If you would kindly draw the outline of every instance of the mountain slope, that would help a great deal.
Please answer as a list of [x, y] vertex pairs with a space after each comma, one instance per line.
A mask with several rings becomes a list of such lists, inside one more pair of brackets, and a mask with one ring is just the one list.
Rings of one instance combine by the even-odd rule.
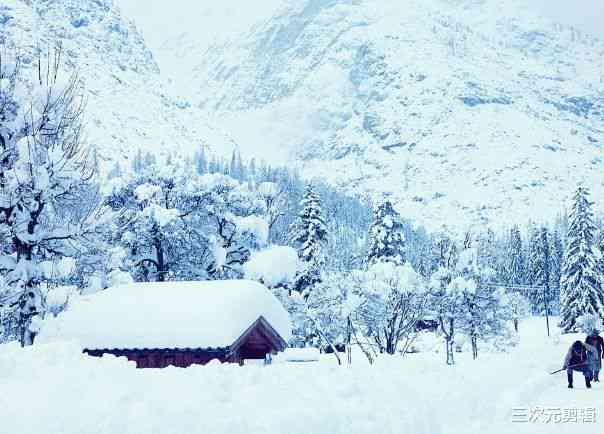
[[0, 38], [7, 53], [16, 49], [22, 54], [25, 67], [30, 66], [36, 50], [47, 50], [60, 45], [63, 53], [63, 63], [68, 70], [77, 69], [86, 87], [86, 142], [97, 149], [99, 156], [106, 161], [128, 159], [138, 148], [158, 152], [181, 148], [188, 150], [207, 143], [231, 150], [235, 144], [227, 135], [209, 126], [205, 121], [202, 112], [185, 101], [170, 96], [165, 89], [158, 66], [133, 23], [125, 18], [111, 0], [40, 0], [33, 2], [25, 0], [4, 0], [0, 6]]
[[307, 175], [324, 177], [343, 188], [376, 196], [393, 195], [404, 214], [433, 225], [489, 221], [494, 223], [549, 217], [562, 208], [563, 202], [577, 182], [585, 181], [600, 195], [604, 137], [603, 42], [575, 30], [533, 16], [520, 0], [426, 0], [388, 1], [366, 0], [310, 0], [285, 2], [280, 12], [238, 39], [210, 49], [193, 72], [197, 102], [208, 110], [221, 112], [217, 121], [232, 131], [237, 141], [283, 154], [302, 165]]

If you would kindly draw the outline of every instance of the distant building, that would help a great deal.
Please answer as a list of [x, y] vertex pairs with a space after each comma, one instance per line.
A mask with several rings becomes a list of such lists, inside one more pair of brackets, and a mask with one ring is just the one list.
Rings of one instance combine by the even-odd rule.
[[71, 305], [69, 309], [54, 320], [48, 322], [42, 332], [42, 339], [64, 338], [78, 340], [85, 354], [98, 357], [108, 354], [133, 360], [138, 368], [163, 368], [168, 366], [185, 367], [196, 364], [205, 364], [214, 359], [224, 362], [243, 364], [245, 360], [270, 360], [271, 356], [284, 350], [291, 335], [291, 325], [288, 313], [268, 289], [257, 282], [240, 280], [234, 281], [140, 283], [116, 287], [82, 298]]

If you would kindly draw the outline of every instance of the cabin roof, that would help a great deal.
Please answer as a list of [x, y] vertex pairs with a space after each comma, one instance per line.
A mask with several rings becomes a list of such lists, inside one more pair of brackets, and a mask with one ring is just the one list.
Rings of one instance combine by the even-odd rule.
[[75, 340], [85, 349], [170, 349], [191, 350], [196, 349], [213, 350], [232, 349], [238, 345], [247, 332], [255, 327], [260, 327], [263, 334], [276, 344], [284, 347], [291, 334], [291, 325], [288, 313], [272, 293], [260, 283], [243, 280], [224, 281], [141, 283], [114, 287], [89, 296], [82, 297], [70, 304], [70, 308], [56, 318], [45, 322], [38, 341], [50, 340], [55, 338]]

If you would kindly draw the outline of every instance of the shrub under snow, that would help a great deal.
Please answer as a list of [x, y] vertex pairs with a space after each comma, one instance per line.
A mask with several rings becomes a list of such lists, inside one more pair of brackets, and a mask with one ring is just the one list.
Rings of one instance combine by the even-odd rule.
[[248, 262], [244, 266], [245, 274], [246, 278], [259, 281], [272, 288], [289, 283], [293, 282], [299, 267], [299, 262], [298, 255], [295, 249], [284, 246], [274, 246], [265, 250], [254, 253]]

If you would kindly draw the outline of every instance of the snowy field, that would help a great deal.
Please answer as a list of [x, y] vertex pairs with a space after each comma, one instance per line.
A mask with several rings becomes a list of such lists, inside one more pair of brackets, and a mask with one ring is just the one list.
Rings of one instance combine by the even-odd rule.
[[[604, 425], [604, 384], [597, 383], [587, 391], [582, 377], [575, 376], [575, 390], [566, 389], [565, 373], [548, 375], [559, 368], [569, 344], [576, 338], [572, 335], [545, 337], [544, 319], [534, 318], [521, 323], [521, 345], [507, 354], [481, 354], [478, 361], [471, 361], [471, 354], [458, 354], [456, 367], [445, 366], [443, 353], [414, 354], [407, 357], [381, 357], [374, 366], [367, 365], [360, 354], [354, 354], [352, 366], [337, 367], [332, 356], [326, 355], [319, 363], [275, 364], [269, 367], [213, 364], [185, 369], [137, 370], [128, 362], [111, 357], [96, 359], [80, 355], [76, 347], [66, 343], [38, 345], [24, 349], [12, 344], [0, 346], [0, 418], [3, 434], [90, 434], [297, 433], [404, 433], [408, 434], [539, 433], [563, 433], [602, 434]], [[593, 407], [596, 411], [596, 423], [588, 422]], [[538, 420], [529, 423], [523, 408]], [[578, 408], [577, 422], [571, 413]]]

